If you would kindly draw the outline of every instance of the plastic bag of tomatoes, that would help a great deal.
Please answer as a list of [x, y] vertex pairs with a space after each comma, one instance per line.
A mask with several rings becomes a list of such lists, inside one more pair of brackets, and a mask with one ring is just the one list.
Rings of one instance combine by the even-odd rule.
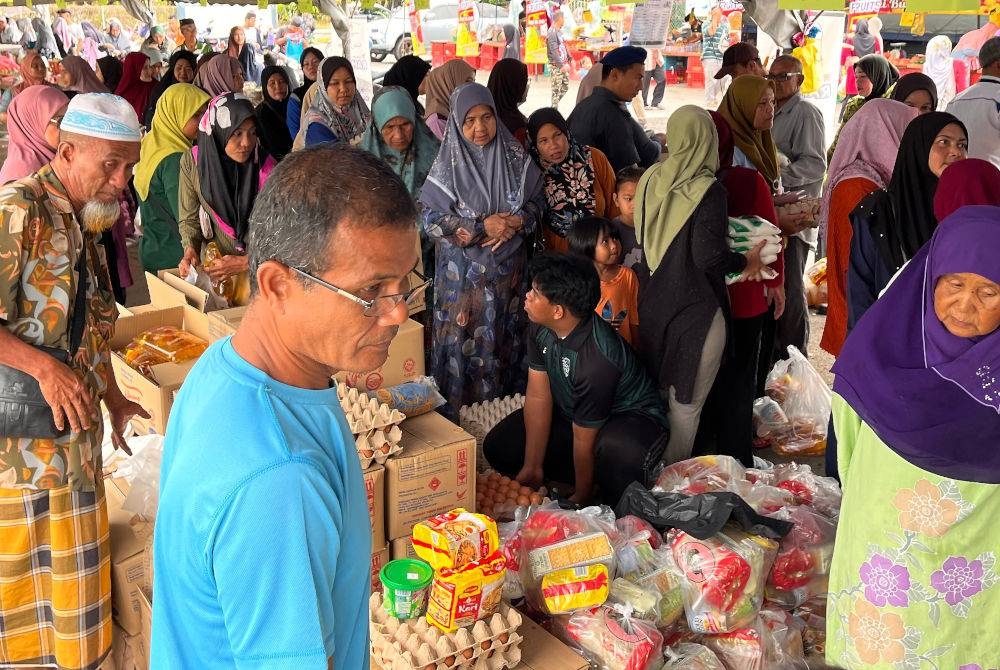
[[788, 608], [799, 606], [814, 596], [823, 594], [827, 591], [829, 571], [832, 559], [836, 528], [836, 523], [806, 506], [783, 508], [770, 516], [794, 523], [792, 530], [781, 540], [778, 553], [767, 579], [766, 594], [768, 599]]

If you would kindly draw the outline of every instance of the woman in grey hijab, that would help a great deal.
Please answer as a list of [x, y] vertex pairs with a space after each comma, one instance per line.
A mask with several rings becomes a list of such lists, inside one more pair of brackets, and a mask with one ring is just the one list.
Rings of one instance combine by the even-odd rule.
[[37, 37], [36, 40], [35, 50], [43, 57], [49, 59], [60, 57], [60, 52], [53, 33], [50, 27], [40, 18], [38, 17], [32, 19], [31, 24]]
[[854, 54], [859, 58], [875, 53], [876, 41], [875, 36], [870, 33], [867, 19], [862, 19], [857, 22], [853, 42]]
[[503, 24], [503, 31], [506, 43], [502, 58], [521, 60], [520, 37], [517, 27], [512, 24]]
[[462, 405], [504, 396], [524, 387], [527, 371], [525, 365], [526, 317], [522, 304], [528, 283], [525, 274], [526, 255], [546, 203], [541, 172], [524, 148], [499, 120], [493, 96], [486, 87], [471, 82], [456, 89], [450, 98], [450, 113], [442, 145], [420, 194], [423, 230], [436, 245], [432, 371], [455, 416]]

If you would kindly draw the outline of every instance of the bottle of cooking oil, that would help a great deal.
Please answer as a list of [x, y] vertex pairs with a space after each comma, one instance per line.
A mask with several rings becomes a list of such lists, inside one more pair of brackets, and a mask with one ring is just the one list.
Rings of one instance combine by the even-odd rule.
[[[233, 303], [235, 284], [231, 278], [227, 278], [222, 280], [212, 282], [213, 289], [216, 294], [224, 298], [231, 304]], [[220, 251], [216, 242], [213, 241], [208, 243], [205, 252], [204, 264], [206, 268], [210, 267], [216, 260], [220, 259], [223, 255]]]

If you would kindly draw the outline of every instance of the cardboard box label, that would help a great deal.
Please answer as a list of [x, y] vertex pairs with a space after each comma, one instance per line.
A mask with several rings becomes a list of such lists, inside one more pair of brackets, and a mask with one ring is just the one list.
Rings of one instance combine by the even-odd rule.
[[380, 578], [380, 572], [383, 566], [389, 562], [389, 547], [387, 546], [372, 554], [371, 559], [371, 591], [381, 593], [383, 589]]
[[397, 385], [425, 375], [424, 344], [423, 325], [411, 319], [402, 325], [389, 347], [387, 360], [383, 366], [376, 370], [367, 372], [339, 372], [334, 378], [356, 389], [367, 391]]
[[409, 558], [416, 559], [418, 557], [413, 547], [410, 536], [391, 540], [390, 547], [390, 556], [391, 560], [403, 558]]
[[475, 471], [475, 440], [471, 435], [434, 412], [402, 422], [403, 452], [386, 463], [386, 519], [388, 539], [393, 540], [409, 536], [415, 523], [458, 507], [473, 508], [475, 497], [475, 481], [469, 474]]

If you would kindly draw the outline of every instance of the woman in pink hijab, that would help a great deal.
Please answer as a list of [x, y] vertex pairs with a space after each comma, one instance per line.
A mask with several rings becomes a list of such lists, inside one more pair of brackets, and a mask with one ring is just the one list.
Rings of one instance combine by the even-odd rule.
[[58, 123], [70, 100], [58, 89], [50, 86], [33, 86], [27, 88], [14, 98], [7, 112], [7, 124], [9, 139], [7, 158], [0, 169], [0, 183], [4, 184], [31, 175], [54, 158], [59, 132]]

